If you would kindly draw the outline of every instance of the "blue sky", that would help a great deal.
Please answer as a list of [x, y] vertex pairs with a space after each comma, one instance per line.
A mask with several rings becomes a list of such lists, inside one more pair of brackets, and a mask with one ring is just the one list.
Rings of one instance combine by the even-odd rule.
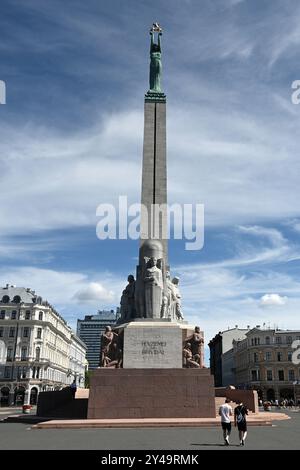
[[101, 203], [115, 203], [119, 195], [127, 195], [130, 203], [140, 200], [143, 124], [143, 97], [148, 88], [149, 46], [148, 30], [153, 21], [159, 21], [163, 28], [163, 86], [168, 102], [168, 168], [169, 202], [203, 203], [205, 207], [205, 245], [200, 252], [185, 251], [182, 242], [170, 241], [170, 259], [173, 275], [179, 275], [186, 319], [204, 328], [207, 342], [217, 332], [237, 324], [241, 327], [257, 324], [299, 329], [300, 291], [300, 184], [299, 132], [300, 107], [291, 103], [291, 83], [300, 78], [300, 6], [298, 0], [204, 0], [116, 1], [1, 0], [0, 17], [0, 79], [7, 83], [7, 105], [0, 105], [0, 282], [33, 288], [50, 301], [75, 328], [77, 318], [101, 308], [116, 308], [128, 274], [135, 271], [139, 244], [133, 241], [99, 241], [96, 237], [96, 207]]

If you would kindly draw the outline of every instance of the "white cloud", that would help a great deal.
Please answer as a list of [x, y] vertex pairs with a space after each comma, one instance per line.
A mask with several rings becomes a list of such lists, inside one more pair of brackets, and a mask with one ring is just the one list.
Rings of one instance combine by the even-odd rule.
[[92, 282], [85, 288], [80, 290], [74, 294], [73, 298], [80, 304], [90, 304], [95, 305], [96, 302], [99, 305], [104, 302], [113, 302], [115, 299], [115, 293], [111, 290], [105, 289], [101, 283]]
[[278, 294], [266, 294], [262, 296], [260, 300], [260, 305], [263, 306], [281, 306], [286, 304], [287, 298], [286, 296], [281, 296]]
[[80, 313], [82, 314], [87, 305], [94, 309], [106, 307], [113, 308], [119, 304], [120, 295], [124, 280], [108, 272], [103, 272], [101, 277], [97, 275], [92, 276], [79, 272], [75, 272], [61, 271], [30, 266], [14, 267], [2, 267], [0, 269], [0, 285], [12, 284], [21, 287], [29, 287], [33, 289], [45, 299], [55, 306], [60, 313], [67, 312], [68, 317], [71, 317], [74, 322], [74, 315]]

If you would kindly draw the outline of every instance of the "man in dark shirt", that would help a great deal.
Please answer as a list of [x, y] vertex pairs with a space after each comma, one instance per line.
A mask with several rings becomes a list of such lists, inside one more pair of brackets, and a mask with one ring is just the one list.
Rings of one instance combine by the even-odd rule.
[[243, 446], [245, 445], [245, 441], [247, 434], [247, 428], [246, 415], [248, 415], [248, 411], [246, 407], [244, 406], [242, 402], [239, 402], [238, 406], [235, 408], [234, 413], [234, 422], [236, 427], [237, 425], [239, 433], [240, 445]]

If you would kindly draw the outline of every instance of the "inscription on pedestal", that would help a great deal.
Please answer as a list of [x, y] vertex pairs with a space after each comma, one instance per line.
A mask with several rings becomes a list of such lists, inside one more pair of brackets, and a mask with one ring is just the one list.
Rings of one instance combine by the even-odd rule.
[[142, 354], [143, 356], [148, 354], [151, 355], [163, 355], [165, 354], [165, 350], [167, 343], [163, 341], [142, 341]]
[[182, 334], [180, 328], [176, 324], [167, 326], [155, 325], [155, 323], [147, 324], [132, 324], [124, 329], [124, 368], [182, 368]]

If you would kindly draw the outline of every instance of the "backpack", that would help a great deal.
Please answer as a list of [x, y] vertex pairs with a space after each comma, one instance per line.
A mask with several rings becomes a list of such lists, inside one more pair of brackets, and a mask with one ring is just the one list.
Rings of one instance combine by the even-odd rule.
[[237, 423], [242, 423], [244, 420], [245, 419], [244, 416], [241, 411], [243, 409], [241, 408], [238, 410], [237, 411], [236, 419]]

